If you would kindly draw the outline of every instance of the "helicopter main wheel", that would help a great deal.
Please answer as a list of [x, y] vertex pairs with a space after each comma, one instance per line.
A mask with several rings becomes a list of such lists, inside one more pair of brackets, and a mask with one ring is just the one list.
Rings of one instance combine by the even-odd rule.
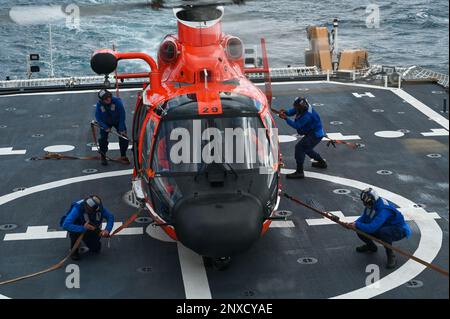
[[221, 271], [228, 269], [231, 263], [231, 257], [222, 257], [218, 258], [208, 257], [203, 257], [204, 265], [207, 267], [211, 267], [216, 270]]

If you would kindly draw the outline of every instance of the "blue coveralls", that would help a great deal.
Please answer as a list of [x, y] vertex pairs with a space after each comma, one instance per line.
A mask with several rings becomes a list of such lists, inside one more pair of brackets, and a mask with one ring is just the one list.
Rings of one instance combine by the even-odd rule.
[[[375, 203], [373, 209], [366, 208], [361, 216], [356, 220], [355, 225], [356, 228], [377, 238], [387, 243], [392, 245], [392, 242], [401, 240], [406, 237], [407, 239], [411, 234], [411, 230], [409, 226], [405, 221], [403, 216], [394, 205], [385, 199], [380, 197]], [[371, 246], [375, 246], [372, 240], [358, 234], [358, 237], [368, 245]]]
[[320, 117], [313, 107], [309, 106], [307, 110], [302, 114], [298, 114], [295, 108], [286, 111], [287, 116], [295, 116], [295, 120], [293, 120], [288, 117], [286, 119], [287, 124], [296, 129], [299, 135], [305, 135], [297, 144], [295, 148], [295, 156], [297, 167], [303, 167], [305, 158], [305, 154], [317, 161], [323, 161], [322, 157], [313, 149], [318, 145], [325, 135], [322, 125]]
[[[109, 129], [113, 127], [119, 132], [126, 132], [126, 127], [125, 123], [126, 117], [125, 110], [121, 99], [116, 97], [112, 97], [111, 104], [105, 105], [100, 101], [97, 102], [95, 116], [96, 120], [100, 125], [103, 129], [100, 132], [99, 146], [101, 154], [105, 154], [108, 150], [108, 137], [109, 133], [104, 130]], [[126, 156], [126, 152], [128, 148], [128, 140], [119, 137], [119, 143], [121, 156], [124, 157]]]
[[73, 247], [80, 234], [85, 233], [83, 241], [90, 251], [95, 252], [99, 252], [101, 248], [100, 236], [98, 231], [88, 231], [83, 225], [88, 222], [97, 228], [101, 230], [102, 222], [105, 218], [107, 221], [106, 230], [111, 233], [114, 222], [114, 217], [107, 209], [102, 206], [99, 212], [89, 213], [86, 212], [84, 206], [84, 200], [79, 200], [79, 201], [72, 203], [71, 209], [65, 218], [62, 227], [69, 232], [70, 240], [71, 238], [71, 248]]

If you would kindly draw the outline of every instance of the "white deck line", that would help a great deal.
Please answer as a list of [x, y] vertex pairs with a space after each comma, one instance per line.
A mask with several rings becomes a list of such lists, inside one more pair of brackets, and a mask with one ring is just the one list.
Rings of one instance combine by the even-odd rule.
[[0, 156], [5, 155], [22, 155], [26, 154], [26, 150], [13, 150], [13, 147], [8, 147], [6, 148], [0, 148]]
[[447, 130], [449, 130], [449, 120], [426, 105], [405, 91], [401, 89], [391, 89], [392, 92], [407, 102], [419, 111], [443, 127]]
[[212, 299], [211, 291], [209, 285], [205, 267], [204, 266], [202, 257], [196, 253], [189, 249], [179, 242], [177, 244], [178, 252], [182, 275], [183, 282], [185, 291], [186, 299]]

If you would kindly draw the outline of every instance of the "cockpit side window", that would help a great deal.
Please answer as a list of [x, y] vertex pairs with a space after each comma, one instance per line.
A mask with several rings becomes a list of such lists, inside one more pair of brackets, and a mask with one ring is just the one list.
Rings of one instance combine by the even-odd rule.
[[277, 163], [278, 161], [277, 157], [278, 155], [278, 150], [276, 146], [278, 145], [278, 132], [274, 124], [274, 121], [272, 117], [269, 112], [266, 112], [262, 117], [266, 128], [268, 132], [268, 136], [270, 143], [271, 147], [271, 151], [270, 154], [273, 158], [273, 163]]
[[[147, 106], [142, 103], [142, 100], [137, 108], [133, 121], [133, 146], [134, 158], [137, 159], [139, 158], [138, 146], [139, 142], [139, 135], [142, 128], [143, 127], [146, 116], [147, 110]], [[140, 162], [141, 161], [136, 161], [135, 165], [138, 170], [140, 170], [141, 169]]]
[[[156, 116], [150, 115], [146, 123], [145, 130], [142, 141], [141, 157], [142, 169], [147, 172], [151, 167], [150, 162], [151, 158], [152, 146], [152, 141], [156, 133], [157, 128], [158, 124], [158, 120]], [[147, 173], [143, 175], [147, 177]]]

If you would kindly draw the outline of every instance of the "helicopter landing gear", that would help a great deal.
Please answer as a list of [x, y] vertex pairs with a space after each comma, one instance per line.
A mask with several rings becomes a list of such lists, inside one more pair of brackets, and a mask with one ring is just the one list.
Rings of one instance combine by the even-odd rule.
[[203, 257], [203, 259], [205, 267], [211, 267], [215, 270], [222, 271], [228, 269], [231, 263], [231, 257], [222, 257], [218, 258], [208, 257]]

